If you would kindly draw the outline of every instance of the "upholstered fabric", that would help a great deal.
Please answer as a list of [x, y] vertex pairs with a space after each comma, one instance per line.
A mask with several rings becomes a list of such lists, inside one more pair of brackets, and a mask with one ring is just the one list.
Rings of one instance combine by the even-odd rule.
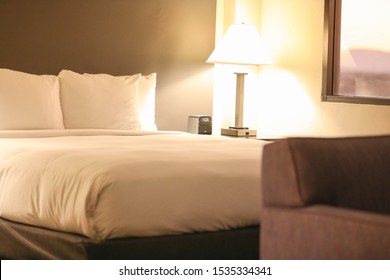
[[390, 259], [390, 136], [374, 136], [368, 137], [334, 138], [294, 138], [277, 141], [266, 146], [263, 155], [263, 179], [262, 183], [263, 197], [262, 227], [261, 240], [262, 247], [261, 258], [266, 259]]

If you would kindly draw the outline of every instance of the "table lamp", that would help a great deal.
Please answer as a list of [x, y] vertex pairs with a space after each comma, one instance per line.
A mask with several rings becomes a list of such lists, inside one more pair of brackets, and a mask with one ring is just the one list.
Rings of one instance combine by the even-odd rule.
[[[272, 61], [265, 47], [255, 26], [247, 24], [232, 24], [229, 28], [210, 56], [207, 60], [207, 63], [247, 65], [260, 65], [271, 64]], [[235, 124], [227, 129], [222, 127], [221, 134], [223, 135], [239, 137], [256, 137], [256, 130], [251, 130], [243, 125], [244, 93], [244, 84], [246, 72], [235, 72], [236, 78], [236, 96], [235, 119]]]

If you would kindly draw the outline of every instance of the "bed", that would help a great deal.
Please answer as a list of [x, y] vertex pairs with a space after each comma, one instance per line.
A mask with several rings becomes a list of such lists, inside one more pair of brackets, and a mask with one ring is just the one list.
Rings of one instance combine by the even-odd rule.
[[0, 69], [0, 178], [0, 257], [8, 259], [257, 259], [259, 248], [261, 152], [265, 142], [257, 140], [228, 138], [219, 136], [199, 135], [170, 131], [157, 131], [154, 126], [153, 109], [148, 101], [153, 100], [155, 76], [136, 75], [115, 77], [104, 74], [79, 74], [69, 71], [62, 72], [56, 77], [41, 76]]

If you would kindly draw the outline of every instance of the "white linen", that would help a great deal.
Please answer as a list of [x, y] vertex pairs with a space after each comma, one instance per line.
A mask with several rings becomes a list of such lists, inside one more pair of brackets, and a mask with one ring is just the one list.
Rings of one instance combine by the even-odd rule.
[[84, 235], [94, 240], [104, 240], [110, 238], [136, 236], [153, 236], [201, 231], [212, 231], [258, 224], [260, 212], [260, 170], [263, 141], [170, 132], [115, 131], [93, 130], [82, 131], [72, 130], [52, 131], [0, 132], [0, 217], [10, 220]]

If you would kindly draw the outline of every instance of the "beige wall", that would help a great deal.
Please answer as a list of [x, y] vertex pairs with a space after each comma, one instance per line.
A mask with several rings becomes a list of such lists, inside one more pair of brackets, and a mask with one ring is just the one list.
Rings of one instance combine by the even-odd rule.
[[[322, 76], [322, 63], [324, 0], [298, 0], [227, 0], [237, 6], [246, 5], [257, 7], [261, 1], [261, 14], [254, 17], [261, 22], [256, 22], [261, 34], [269, 49], [274, 61], [273, 66], [264, 66], [259, 68], [256, 82], [246, 88], [245, 113], [244, 120], [253, 128], [257, 128], [259, 136], [336, 136], [382, 134], [390, 133], [390, 106], [380, 106], [321, 102]], [[231, 115], [222, 112], [230, 108], [220, 109], [221, 100], [215, 100], [220, 95], [221, 87], [217, 76], [214, 92], [215, 132], [218, 133], [218, 127], [228, 125], [231, 120]], [[245, 15], [249, 20], [253, 20], [254, 15], [252, 11]], [[222, 107], [229, 107], [225, 103]]]
[[214, 47], [215, 33], [216, 0], [58, 0], [54, 1], [44, 0], [1, 0], [0, 5], [0, 68], [6, 68], [38, 74], [56, 74], [62, 69], [93, 73], [105, 73], [116, 75], [157, 72], [156, 121], [160, 130], [186, 130], [188, 114], [212, 114], [212, 65], [204, 63]]

